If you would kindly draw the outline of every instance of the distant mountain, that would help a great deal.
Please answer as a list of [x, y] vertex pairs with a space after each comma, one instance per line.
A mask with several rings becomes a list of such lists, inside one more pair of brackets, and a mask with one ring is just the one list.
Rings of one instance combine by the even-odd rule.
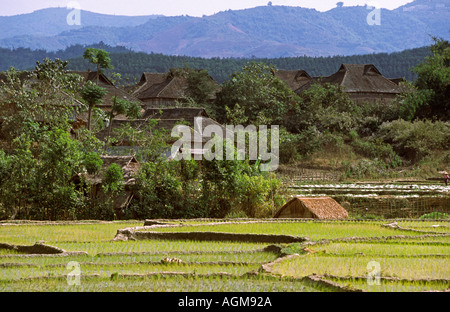
[[242, 10], [221, 12], [210, 16], [198, 17], [183, 16], [171, 17], [160, 16], [130, 17], [102, 15], [81, 11], [82, 26], [68, 26], [65, 20], [69, 11], [65, 9], [51, 9], [38, 11], [31, 14], [8, 17], [0, 17], [0, 47], [14, 48], [23, 47], [53, 51], [59, 50], [75, 44], [93, 44], [101, 41], [112, 46], [120, 45], [136, 51], [160, 53], [168, 55], [180, 55], [210, 58], [214, 57], [269, 58], [303, 56], [317, 56], [350, 55], [385, 52], [390, 53], [432, 44], [431, 36], [450, 39], [450, 3], [446, 0], [418, 0], [393, 10], [382, 9], [380, 15], [380, 25], [369, 25], [368, 18], [374, 13], [373, 8], [364, 6], [348, 7], [341, 6], [325, 12], [297, 7], [277, 6], [264, 6]]
[[12, 16], [0, 16], [0, 39], [27, 36], [34, 37], [43, 36], [41, 37], [55, 36], [63, 32], [80, 29], [84, 27], [98, 26], [107, 27], [127, 27], [141, 25], [145, 23], [150, 19], [158, 17], [158, 15], [140, 16], [126, 16], [106, 15], [80, 10], [81, 22], [81, 26], [67, 24], [67, 16], [72, 10], [64, 8], [50, 8], [36, 11], [32, 13]]

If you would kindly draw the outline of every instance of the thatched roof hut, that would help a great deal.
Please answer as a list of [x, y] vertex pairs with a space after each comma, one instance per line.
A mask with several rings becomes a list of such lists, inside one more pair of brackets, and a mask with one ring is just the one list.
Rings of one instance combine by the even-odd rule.
[[[103, 98], [103, 102], [95, 107], [97, 107], [108, 113], [110, 112], [114, 103], [114, 97], [117, 96], [117, 98], [125, 100], [130, 102], [134, 102], [138, 103], [142, 108], [146, 105], [136, 97], [130, 94], [123, 89], [115, 86], [114, 83], [103, 74], [101, 73], [99, 76], [98, 85], [103, 88], [106, 89], [107, 93]], [[77, 74], [83, 77], [84, 81], [90, 81], [97, 84], [97, 71], [71, 71], [72, 74]], [[128, 119], [124, 116], [120, 115], [115, 118], [117, 119]]]
[[125, 186], [129, 186], [135, 184], [134, 176], [138, 171], [141, 165], [134, 156], [112, 156], [102, 155], [100, 157], [103, 162], [102, 167], [99, 172], [95, 174], [81, 173], [73, 177], [72, 180], [75, 184], [81, 183], [81, 176], [84, 176], [87, 182], [94, 186], [101, 185], [106, 171], [110, 165], [114, 163], [119, 165], [123, 171], [123, 175]]
[[278, 70], [274, 72], [274, 76], [282, 81], [291, 89], [295, 91], [312, 80], [312, 77], [304, 70]]
[[130, 203], [134, 196], [134, 194], [132, 186], [135, 185], [135, 175], [141, 167], [141, 165], [134, 156], [109, 156], [103, 155], [99, 157], [102, 159], [103, 163], [101, 170], [96, 174], [89, 174], [86, 172], [75, 175], [71, 180], [75, 185], [85, 185], [85, 181], [90, 185], [89, 196], [93, 199], [102, 200], [106, 197], [104, 191], [102, 188], [103, 179], [107, 169], [111, 164], [116, 163], [122, 168], [124, 181], [124, 190], [118, 194], [115, 195], [113, 199], [113, 207], [117, 215], [120, 215], [122, 209], [126, 208]]
[[[192, 140], [196, 137], [203, 137], [199, 140], [206, 142], [211, 138], [202, 136], [201, 134], [207, 126], [214, 125], [220, 126], [225, 134], [227, 130], [224, 126], [209, 118], [204, 108], [151, 108], [146, 110], [141, 119], [131, 120], [126, 120], [114, 119], [111, 126], [111, 134], [108, 127], [104, 129], [96, 134], [97, 138], [103, 141], [107, 139], [108, 135], [113, 135], [115, 129], [119, 129], [125, 125], [129, 125], [136, 130], [142, 130], [149, 125], [151, 119], [156, 120], [157, 122], [153, 129], [166, 132], [169, 136], [174, 128], [179, 125], [184, 125], [190, 127], [192, 131]], [[126, 146], [130, 143], [126, 141], [118, 142], [116, 145]], [[178, 140], [172, 137], [168, 143], [172, 143]], [[200, 133], [194, 133], [194, 129], [200, 130]]]
[[143, 115], [143, 119], [152, 118], [150, 119], [169, 120], [178, 120], [193, 121], [195, 117], [209, 117], [204, 108], [184, 107], [186, 108], [150, 108], [145, 111]]
[[282, 207], [277, 212], [274, 217], [277, 218], [302, 218], [325, 219], [344, 219], [348, 217], [348, 212], [338, 203], [330, 197], [294, 197]]
[[[147, 107], [173, 107], [177, 101], [182, 101], [186, 95], [186, 90], [188, 87], [187, 70], [175, 68], [166, 73], [150, 73], [144, 72], [139, 83], [135, 86], [129, 89], [133, 91], [132, 94], [143, 102], [147, 104]], [[216, 92], [220, 90], [220, 86], [211, 76], [210, 79], [216, 86], [215, 90], [211, 93], [210, 98], [212, 101], [215, 97]]]
[[341, 86], [345, 92], [349, 95], [352, 100], [356, 102], [376, 102], [388, 104], [398, 95], [403, 92], [398, 84], [400, 80], [385, 78], [373, 64], [342, 64], [337, 72], [327, 77], [314, 77], [295, 91], [298, 95], [307, 89], [314, 83], [333, 84]]

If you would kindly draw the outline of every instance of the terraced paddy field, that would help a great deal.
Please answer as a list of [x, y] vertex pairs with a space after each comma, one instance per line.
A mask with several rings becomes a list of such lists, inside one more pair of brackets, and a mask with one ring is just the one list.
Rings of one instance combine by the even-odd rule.
[[104, 222], [88, 221], [75, 223], [19, 222], [0, 222], [0, 292], [8, 292], [250, 292], [407, 292], [444, 291], [450, 289], [450, 233], [448, 220], [420, 221], [416, 220], [338, 221], [322, 221], [291, 219], [251, 219], [217, 220], [202, 219], [198, 220], [152, 220], [152, 225], [144, 226], [144, 221], [121, 222]]
[[293, 196], [305, 196], [309, 197], [320, 196], [330, 196], [346, 208], [352, 218], [360, 217], [363, 218], [371, 217], [388, 218], [417, 218], [425, 214], [433, 212], [450, 213], [450, 187], [446, 186], [442, 183], [432, 183], [424, 181], [420, 183], [415, 181], [391, 182], [331, 183], [307, 183], [296, 181], [292, 181], [288, 183], [288, 187]]

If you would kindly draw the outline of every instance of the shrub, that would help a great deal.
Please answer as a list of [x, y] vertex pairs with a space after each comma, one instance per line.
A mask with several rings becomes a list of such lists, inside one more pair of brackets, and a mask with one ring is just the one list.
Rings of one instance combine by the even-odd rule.
[[376, 159], [374, 160], [363, 159], [355, 164], [351, 164], [350, 162], [343, 162], [342, 164], [344, 168], [345, 176], [347, 178], [352, 177], [357, 178], [378, 177], [383, 175], [386, 171], [389, 166], [381, 160]]
[[431, 154], [432, 151], [437, 150], [450, 150], [450, 122], [444, 122], [438, 121], [434, 122], [426, 120], [427, 121], [421, 121], [409, 122], [402, 120], [395, 120], [395, 121], [381, 124], [378, 136], [385, 142], [391, 144], [399, 155], [413, 161], [418, 161]]
[[448, 219], [449, 217], [450, 216], [446, 213], [437, 212], [433, 212], [431, 213], [425, 214], [420, 217], [419, 219]]
[[396, 168], [402, 164], [402, 160], [396, 153], [391, 145], [386, 143], [380, 138], [374, 138], [372, 137], [364, 140], [360, 139], [355, 130], [350, 133], [352, 140], [351, 144], [355, 152], [363, 156], [371, 158], [375, 160], [381, 160], [387, 165], [392, 168]]
[[191, 218], [214, 217], [220, 218], [229, 216], [254, 217], [270, 217], [274, 207], [278, 207], [282, 201], [280, 194], [283, 184], [273, 176], [260, 172], [255, 165], [251, 165], [248, 161], [230, 161], [226, 160], [202, 161], [200, 166], [196, 161], [181, 161], [163, 161], [156, 163], [145, 163], [136, 176], [135, 199], [125, 212], [126, 218], [140, 219], [147, 218]]
[[106, 193], [119, 193], [122, 189], [123, 191], [124, 184], [123, 171], [121, 167], [117, 164], [116, 163], [112, 163], [106, 170], [105, 175], [102, 182], [102, 187]]
[[272, 216], [276, 208], [281, 200], [278, 194], [281, 187], [281, 182], [273, 177], [272, 179], [262, 175], [253, 176], [243, 175], [240, 182], [241, 198], [239, 206], [241, 211], [242, 211], [248, 216], [254, 218], [263, 218]]
[[83, 164], [86, 169], [88, 173], [93, 175], [98, 173], [101, 169], [103, 164], [103, 162], [98, 153], [94, 152], [89, 152], [84, 155], [83, 162]]

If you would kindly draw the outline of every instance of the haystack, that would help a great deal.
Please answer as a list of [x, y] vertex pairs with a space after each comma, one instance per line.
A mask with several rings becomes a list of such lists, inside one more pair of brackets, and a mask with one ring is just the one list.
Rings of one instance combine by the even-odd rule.
[[278, 210], [274, 217], [277, 218], [303, 218], [326, 219], [344, 219], [348, 217], [348, 212], [338, 203], [330, 197], [295, 197]]

